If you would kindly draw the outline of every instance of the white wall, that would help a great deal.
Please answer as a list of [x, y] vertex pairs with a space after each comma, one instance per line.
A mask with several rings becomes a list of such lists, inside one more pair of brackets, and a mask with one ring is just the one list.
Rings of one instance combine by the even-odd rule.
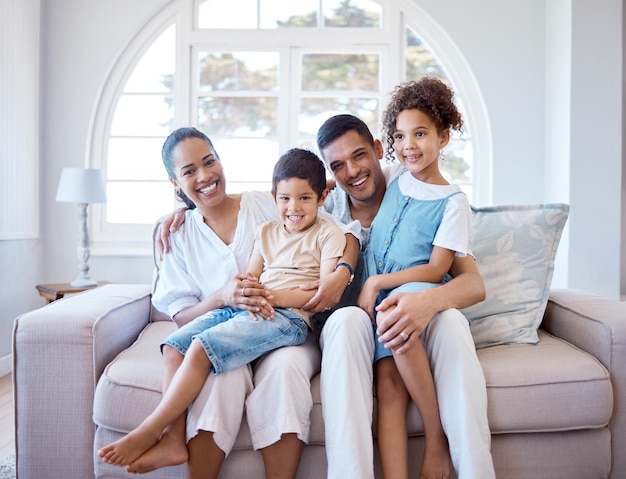
[[[622, 171], [623, 59], [623, 8], [621, 0], [470, 0], [413, 0], [445, 30], [467, 60], [479, 83], [490, 118], [493, 138], [493, 204], [557, 201], [572, 203], [564, 271], [555, 284], [585, 289], [616, 298], [620, 291]], [[41, 212], [43, 240], [31, 252], [27, 246], [5, 252], [0, 244], [0, 269], [5, 270], [9, 253], [32, 274], [20, 288], [27, 292], [37, 283], [70, 280], [76, 276], [76, 212], [74, 206], [53, 201], [62, 166], [83, 166], [91, 114], [103, 78], [126, 42], [169, 0], [107, 0], [47, 0], [42, 3], [42, 78]], [[117, 282], [150, 282], [152, 266], [148, 257], [91, 257], [92, 277]], [[0, 323], [0, 338], [6, 337], [10, 329], [6, 320]], [[0, 358], [10, 352], [4, 342], [0, 342]], [[32, 297], [22, 303], [32, 307]]]
[[570, 287], [588, 290], [616, 298], [620, 297], [621, 222], [622, 161], [624, 153], [622, 147], [624, 100], [622, 96], [623, 71], [622, 1], [616, 0], [597, 2], [590, 0], [574, 0], [572, 11], [571, 85], [570, 192], [571, 213], [570, 217], [569, 282]]
[[42, 305], [35, 291], [36, 281], [41, 278], [43, 267], [42, 259], [43, 249], [39, 238], [38, 200], [39, 182], [38, 131], [39, 107], [39, 70], [40, 10], [39, 0], [7, 0], [0, 3], [0, 192], [2, 204], [0, 208], [0, 321], [0, 376], [11, 371], [11, 332], [14, 318], [24, 312]]
[[[76, 205], [54, 202], [60, 172], [64, 166], [85, 166], [89, 125], [96, 100], [103, 81], [118, 55], [138, 30], [167, 4], [169, 0], [108, 0], [104, 2], [92, 0], [46, 0], [43, 4], [42, 80], [43, 84], [42, 131], [43, 135], [42, 162], [43, 177], [43, 230], [48, 240], [46, 250], [56, 252], [45, 257], [45, 281], [58, 282], [73, 280], [78, 275], [76, 251], [78, 229]], [[92, 257], [90, 261], [90, 275], [95, 279], [131, 283], [150, 283], [153, 265], [148, 257]], [[99, 206], [91, 204], [90, 209]]]

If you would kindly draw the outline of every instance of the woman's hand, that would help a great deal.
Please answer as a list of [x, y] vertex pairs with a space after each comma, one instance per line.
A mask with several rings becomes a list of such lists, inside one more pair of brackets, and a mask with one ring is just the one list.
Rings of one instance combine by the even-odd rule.
[[163, 218], [163, 221], [158, 225], [155, 239], [157, 248], [161, 259], [162, 259], [163, 255], [170, 251], [169, 244], [169, 235], [177, 231], [184, 222], [185, 220], [185, 215], [186, 207], [182, 207], [173, 211], [173, 212]]
[[377, 284], [376, 275], [375, 275], [368, 278], [363, 285], [357, 300], [357, 305], [369, 315], [372, 322], [374, 323], [374, 310], [380, 289]]
[[[269, 302], [272, 298], [271, 292], [265, 286], [260, 283], [256, 277], [249, 273], [245, 273], [239, 275], [224, 288], [226, 298], [225, 302], [230, 305], [249, 311], [252, 313], [257, 313], [266, 319], [272, 319], [275, 311]], [[252, 318], [256, 319], [254, 314]]]

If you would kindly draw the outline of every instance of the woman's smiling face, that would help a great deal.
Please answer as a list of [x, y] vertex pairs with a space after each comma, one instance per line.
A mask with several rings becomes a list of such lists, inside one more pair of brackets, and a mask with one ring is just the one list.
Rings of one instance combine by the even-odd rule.
[[179, 143], [172, 152], [172, 158], [176, 179], [171, 180], [175, 187], [180, 188], [197, 207], [208, 206], [216, 206], [225, 196], [225, 181], [224, 172], [220, 161], [216, 154], [206, 142], [198, 138], [187, 138]]

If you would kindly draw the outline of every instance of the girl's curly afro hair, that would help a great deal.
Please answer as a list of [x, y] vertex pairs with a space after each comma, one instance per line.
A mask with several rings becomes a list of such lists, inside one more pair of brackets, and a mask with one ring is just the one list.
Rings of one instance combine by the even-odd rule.
[[417, 109], [429, 116], [436, 126], [439, 133], [447, 129], [461, 131], [463, 126], [463, 119], [453, 101], [453, 91], [440, 80], [432, 77], [424, 77], [417, 81], [411, 81], [398, 84], [390, 95], [390, 100], [383, 114], [381, 127], [384, 139], [387, 145], [386, 157], [393, 160], [393, 134], [396, 128], [396, 121], [399, 114], [403, 111], [409, 109]]

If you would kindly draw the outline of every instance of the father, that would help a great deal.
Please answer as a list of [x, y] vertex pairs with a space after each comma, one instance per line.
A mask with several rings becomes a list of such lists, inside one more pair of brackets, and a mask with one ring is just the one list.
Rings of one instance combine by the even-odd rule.
[[[485, 379], [477, 358], [467, 319], [456, 308], [466, 307], [484, 299], [484, 286], [472, 257], [455, 257], [450, 273], [454, 278], [444, 285], [417, 293], [399, 293], [389, 297], [381, 303], [377, 321], [381, 340], [395, 346], [404, 343], [399, 351], [409, 348], [417, 341], [424, 340], [436, 386], [443, 427], [448, 437], [453, 464], [459, 478], [489, 479], [495, 477], [490, 450], [490, 432], [487, 419], [487, 400]], [[372, 412], [372, 364], [374, 347], [371, 322], [367, 314], [357, 306], [346, 306], [335, 310], [323, 323], [319, 344], [322, 349], [321, 392], [326, 434], [326, 447], [329, 479], [373, 479], [373, 446], [371, 436]], [[367, 242], [369, 228], [379, 208], [388, 182], [379, 164], [384, 154], [382, 144], [373, 138], [366, 124], [353, 115], [338, 115], [326, 120], [317, 134], [318, 147], [338, 186], [331, 193], [324, 207], [343, 222], [359, 220], [363, 230], [363, 247]], [[360, 281], [358, 277], [345, 292], [340, 303], [355, 305]], [[308, 306], [315, 309], [317, 299], [327, 293], [321, 284], [320, 289]], [[406, 343], [400, 336], [400, 332], [411, 333]], [[397, 168], [391, 167], [388, 176], [399, 173]], [[355, 274], [360, 272], [363, 263], [360, 259]]]

